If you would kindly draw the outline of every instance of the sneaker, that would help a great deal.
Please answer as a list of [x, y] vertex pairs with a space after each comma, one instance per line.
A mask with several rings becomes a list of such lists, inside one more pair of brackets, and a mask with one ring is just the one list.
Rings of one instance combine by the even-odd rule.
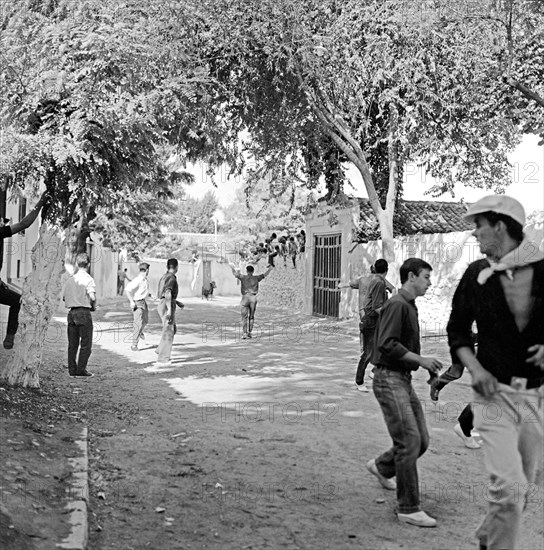
[[12, 349], [14, 344], [14, 340], [15, 334], [11, 333], [7, 333], [3, 342], [3, 347], [6, 349]]
[[139, 339], [144, 340], [145, 340], [145, 336], [143, 332], [141, 334], [140, 332]]
[[252, 334], [250, 333], [248, 333], [247, 336], [247, 338], [251, 339], [252, 338]]
[[437, 523], [435, 519], [431, 517], [423, 511], [419, 511], [414, 513], [406, 514], [397, 513], [398, 519], [402, 522], [421, 527], [436, 527]]
[[397, 490], [397, 485], [395, 480], [391, 478], [387, 478], [381, 474], [379, 472], [375, 463], [375, 459], [371, 459], [366, 465], [369, 472], [373, 474], [379, 481], [382, 486], [383, 487], [388, 490]]
[[459, 423], [454, 426], [453, 430], [462, 440], [464, 444], [467, 448], [474, 449], [478, 449], [482, 447], [472, 436], [468, 437], [464, 434]]
[[368, 393], [369, 391], [369, 390], [365, 384], [358, 384], [356, 383], [355, 385], [357, 390], [364, 393]]
[[138, 346], [136, 345], [131, 345], [131, 348], [129, 348], [133, 351], [138, 351]]
[[248, 335], [244, 333], [242, 336], [242, 339], [247, 339], [248, 337]]
[[172, 362], [170, 361], [166, 362], [157, 362], [153, 365], [156, 367], [165, 367], [172, 366]]
[[82, 373], [77, 373], [71, 376], [80, 378], [92, 377], [95, 375], [86, 370]]

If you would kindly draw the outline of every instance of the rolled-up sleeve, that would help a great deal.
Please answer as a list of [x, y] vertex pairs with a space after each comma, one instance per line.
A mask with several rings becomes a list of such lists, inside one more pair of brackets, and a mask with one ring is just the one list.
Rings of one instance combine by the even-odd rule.
[[475, 314], [472, 297], [473, 287], [469, 270], [467, 270], [463, 276], [454, 294], [451, 312], [447, 327], [448, 341], [450, 348], [452, 359], [456, 359], [456, 350], [462, 347], [468, 347], [474, 350], [474, 341], [472, 333], [472, 326], [475, 318]]
[[387, 302], [381, 312], [379, 324], [378, 339], [376, 343], [379, 352], [387, 359], [391, 361], [399, 361], [409, 350], [401, 343], [402, 329], [403, 325], [406, 321], [406, 306], [399, 302]]

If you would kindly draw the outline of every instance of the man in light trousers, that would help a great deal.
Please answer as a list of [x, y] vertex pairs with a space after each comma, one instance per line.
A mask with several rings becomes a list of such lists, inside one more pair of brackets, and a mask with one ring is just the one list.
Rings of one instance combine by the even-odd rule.
[[[465, 218], [475, 223], [473, 235], [479, 242], [480, 250], [487, 258], [475, 261], [468, 266], [454, 295], [451, 314], [447, 329], [451, 352], [472, 374], [474, 425], [483, 441], [485, 467], [491, 479], [487, 488], [488, 512], [476, 532], [482, 550], [501, 550], [518, 548], [523, 512], [532, 494], [537, 470], [543, 459], [544, 333], [544, 257], [532, 243], [527, 242], [524, 235], [525, 211], [515, 198], [491, 194], [470, 206]], [[471, 328], [476, 321], [479, 346], [475, 355]]]
[[137, 351], [139, 340], [144, 338], [144, 329], [148, 322], [148, 307], [146, 299], [149, 295], [149, 289], [148, 276], [150, 267], [148, 263], [143, 262], [139, 264], [139, 275], [129, 282], [125, 289], [125, 293], [129, 300], [131, 309], [133, 312], [133, 342], [131, 348], [132, 351]]

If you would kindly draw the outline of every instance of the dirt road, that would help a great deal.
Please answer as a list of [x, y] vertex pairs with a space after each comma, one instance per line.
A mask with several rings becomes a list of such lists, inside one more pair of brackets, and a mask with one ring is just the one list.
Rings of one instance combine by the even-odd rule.
[[[445, 389], [437, 406], [429, 400], [425, 372], [416, 372], [414, 385], [423, 401], [432, 438], [430, 449], [419, 463], [423, 508], [439, 521], [437, 529], [424, 530], [401, 524], [395, 519], [395, 495], [382, 489], [364, 466], [390, 443], [375, 397], [355, 391], [353, 382], [359, 342], [353, 321], [333, 322], [258, 306], [257, 319], [262, 333], [252, 340], [239, 340], [238, 299], [217, 297], [211, 302], [189, 299], [179, 318], [172, 367], [160, 369], [153, 367], [160, 330], [158, 316], [153, 311], [143, 351], [130, 352], [129, 334], [131, 315], [122, 299], [109, 300], [95, 315], [95, 341], [89, 367], [97, 376], [78, 383], [77, 406], [88, 426], [90, 441], [90, 550], [267, 549], [322, 549], [475, 548], [474, 530], [486, 507], [486, 480], [480, 451], [466, 449], [451, 429], [471, 393], [467, 377]], [[542, 486], [537, 486], [526, 514], [522, 548], [543, 549]], [[73, 388], [73, 380], [63, 374], [65, 338], [62, 328], [58, 341], [49, 343], [49, 356], [61, 386]], [[448, 363], [445, 341], [436, 337], [423, 339], [424, 353], [438, 355]], [[63, 328], [63, 313], [54, 320]]]

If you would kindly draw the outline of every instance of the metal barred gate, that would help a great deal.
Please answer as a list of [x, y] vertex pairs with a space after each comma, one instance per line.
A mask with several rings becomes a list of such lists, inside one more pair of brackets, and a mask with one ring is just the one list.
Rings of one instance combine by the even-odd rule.
[[337, 287], [340, 281], [341, 269], [341, 234], [335, 234], [333, 235], [323, 235], [315, 236], [314, 249], [313, 284], [313, 314], [318, 316], [339, 317], [340, 291]]

